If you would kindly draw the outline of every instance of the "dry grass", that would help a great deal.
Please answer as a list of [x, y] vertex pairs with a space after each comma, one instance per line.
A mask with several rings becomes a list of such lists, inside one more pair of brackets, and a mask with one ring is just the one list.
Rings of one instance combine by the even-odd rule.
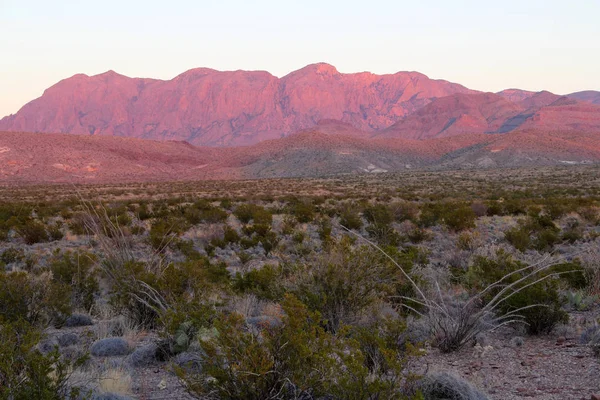
[[131, 393], [132, 385], [132, 378], [128, 371], [123, 368], [110, 368], [103, 372], [99, 378], [98, 383], [98, 389], [104, 393], [112, 393], [124, 395], [127, 395]]

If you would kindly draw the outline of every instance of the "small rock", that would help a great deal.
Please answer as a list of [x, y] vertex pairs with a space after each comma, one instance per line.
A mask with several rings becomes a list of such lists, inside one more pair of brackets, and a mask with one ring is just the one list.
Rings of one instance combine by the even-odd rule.
[[93, 322], [91, 317], [87, 315], [81, 314], [73, 314], [67, 318], [64, 325], [66, 327], [73, 327], [88, 326], [93, 325]]
[[99, 340], [92, 344], [90, 351], [92, 355], [104, 357], [119, 356], [127, 355], [129, 352], [129, 346], [126, 340], [122, 338], [117, 337], [108, 338]]
[[157, 361], [158, 345], [154, 343], [151, 343], [140, 347], [136, 349], [128, 356], [127, 361], [131, 366], [136, 367], [142, 367], [150, 365]]
[[79, 337], [74, 333], [67, 333], [60, 335], [57, 339], [58, 345], [61, 347], [66, 347], [74, 345], [78, 343], [79, 341]]

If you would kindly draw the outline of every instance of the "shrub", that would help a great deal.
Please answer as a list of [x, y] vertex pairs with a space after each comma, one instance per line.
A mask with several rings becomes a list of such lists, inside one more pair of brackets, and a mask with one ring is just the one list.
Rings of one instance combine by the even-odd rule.
[[158, 251], [162, 251], [166, 249], [177, 236], [184, 232], [187, 228], [185, 221], [178, 219], [162, 219], [155, 222], [152, 226], [149, 233], [149, 240], [152, 247]]
[[[298, 269], [293, 280], [299, 284], [291, 289], [311, 310], [318, 311], [326, 320], [326, 326], [329, 331], [337, 332], [341, 325], [351, 324], [361, 317], [366, 309], [377, 301], [396, 294], [402, 290], [405, 280], [398, 269], [388, 260], [379, 253], [365, 246], [355, 251], [343, 245], [337, 245], [326, 253], [313, 265], [307, 265]], [[402, 258], [409, 271], [413, 261], [407, 253], [400, 253], [396, 251], [395, 255], [398, 259]]]
[[596, 357], [600, 357], [600, 327], [597, 325], [589, 328], [581, 334], [580, 342], [591, 347]]
[[349, 229], [354, 230], [359, 230], [363, 225], [363, 223], [357, 208], [354, 204], [349, 204], [351, 205], [346, 205], [340, 209], [339, 214], [340, 220], [340, 224]]
[[256, 224], [262, 224], [271, 226], [272, 222], [272, 216], [271, 212], [267, 210], [263, 207], [258, 205], [252, 204], [242, 204], [235, 209], [234, 214], [242, 223], [247, 224], [252, 221]]
[[197, 201], [191, 206], [186, 207], [183, 212], [184, 217], [192, 226], [201, 223], [201, 222], [214, 223], [222, 222], [227, 219], [227, 212], [217, 207], [212, 206], [211, 204], [203, 200]]
[[[310, 311], [293, 296], [287, 296], [282, 304], [285, 314], [282, 324], [277, 326], [265, 325], [261, 333], [245, 330], [243, 317], [235, 314], [218, 318], [215, 323], [218, 334], [201, 343], [207, 355], [202, 360], [202, 370], [198, 373], [188, 372], [179, 367], [176, 371], [186, 384], [189, 391], [199, 396], [210, 394], [226, 399], [300, 398], [304, 396], [363, 399], [400, 399], [405, 398], [400, 391], [402, 376], [402, 361], [397, 352], [391, 350], [377, 329], [368, 332], [368, 339], [360, 335], [336, 336], [323, 330], [321, 316]], [[371, 354], [379, 354], [381, 363], [372, 364]], [[365, 351], [366, 347], [371, 347], [371, 353]]]
[[475, 228], [475, 221], [476, 217], [475, 213], [472, 208], [465, 205], [448, 205], [444, 212], [441, 216], [444, 223], [448, 228], [454, 231], [461, 231], [467, 229]]
[[15, 248], [16, 247], [11, 247], [7, 249], [0, 255], [0, 261], [1, 261], [6, 264], [9, 264], [21, 261], [25, 258], [25, 255], [24, 250]]
[[28, 220], [24, 225], [20, 226], [16, 229], [18, 235], [22, 237], [26, 244], [30, 245], [41, 242], [45, 242], [49, 240], [45, 225], [37, 221], [33, 220]]
[[[513, 313], [522, 317], [530, 334], [549, 333], [556, 324], [568, 321], [568, 315], [561, 309], [562, 301], [558, 292], [558, 278], [553, 274], [552, 265], [538, 269], [539, 266], [526, 266], [518, 261], [514, 261], [511, 256], [500, 250], [495, 261], [481, 256], [476, 257], [468, 272], [468, 279], [471, 287], [481, 291], [488, 285], [492, 285], [497, 282], [501, 282], [503, 286], [496, 286], [487, 290], [483, 299], [486, 303], [503, 294], [504, 300], [498, 306], [498, 311], [504, 314]], [[511, 284], [513, 291], [507, 292], [501, 288]], [[532, 275], [536, 270], [540, 272]]]
[[531, 244], [530, 234], [526, 230], [516, 227], [505, 232], [505, 239], [518, 250], [522, 252], [530, 248]]
[[363, 214], [366, 220], [373, 224], [382, 225], [387, 225], [391, 224], [394, 220], [395, 216], [391, 209], [384, 205], [378, 204], [376, 205], [369, 206], [364, 209]]
[[237, 273], [233, 280], [233, 289], [241, 293], [251, 292], [261, 298], [276, 300], [282, 297], [282, 289], [278, 281], [281, 271], [275, 267], [268, 264], [259, 269], [254, 269], [244, 274]]
[[550, 270], [553, 273], [561, 274], [560, 278], [568, 284], [570, 288], [575, 289], [581, 289], [585, 288], [588, 284], [588, 277], [585, 269], [581, 264], [579, 260], [574, 260], [576, 261], [561, 263], [553, 266]]
[[314, 219], [316, 212], [315, 208], [311, 201], [307, 199], [303, 200], [300, 200], [293, 203], [290, 208], [290, 213], [295, 216], [298, 222], [302, 223], [306, 223], [310, 222]]
[[48, 226], [47, 230], [50, 241], [58, 241], [62, 239], [63, 239], [64, 235], [62, 231], [62, 224], [58, 222]]
[[50, 268], [54, 280], [64, 285], [70, 286], [71, 290], [71, 302], [73, 306], [89, 310], [94, 303], [95, 297], [99, 292], [99, 286], [96, 269], [94, 268], [95, 256], [91, 254], [76, 254], [68, 252], [50, 262]]
[[15, 322], [23, 319], [33, 326], [44, 326], [49, 323], [62, 324], [67, 316], [71, 313], [70, 296], [70, 287], [65, 285], [52, 282], [48, 274], [33, 276], [23, 272], [14, 272], [10, 273], [0, 272], [0, 322]]
[[79, 388], [70, 386], [68, 382], [71, 373], [83, 365], [87, 360], [86, 356], [79, 357], [72, 361], [67, 358], [62, 358], [56, 347], [45, 355], [35, 348], [41, 337], [40, 332], [22, 320], [14, 323], [1, 323], [0, 328], [0, 399], [16, 399], [61, 400], [67, 398], [78, 398], [81, 392]]

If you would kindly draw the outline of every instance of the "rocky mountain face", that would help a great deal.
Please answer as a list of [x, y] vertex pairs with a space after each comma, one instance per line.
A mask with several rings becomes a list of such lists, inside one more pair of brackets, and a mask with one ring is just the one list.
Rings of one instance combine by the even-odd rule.
[[245, 145], [280, 137], [314, 126], [323, 119], [341, 120], [360, 130], [370, 132], [384, 129], [436, 99], [457, 93], [475, 93], [463, 86], [445, 81], [430, 79], [422, 74], [414, 72], [401, 72], [390, 75], [377, 75], [369, 73], [342, 74], [329, 64], [313, 64], [280, 78], [263, 71], [240, 71], [224, 72], [203, 68], [190, 70], [168, 81], [124, 77], [112, 71], [95, 76], [77, 75], [59, 82], [45, 91], [43, 95], [27, 104], [17, 113], [0, 120], [0, 130], [118, 136], [160, 140], [181, 140], [196, 145], [219, 146]]
[[376, 133], [374, 137], [387, 138], [401, 138], [424, 139], [452, 136], [469, 133], [503, 134], [518, 130], [530, 130], [596, 132], [600, 133], [600, 106], [589, 102], [581, 102], [565, 96], [559, 96], [543, 91], [523, 98], [517, 97], [515, 102], [507, 100], [506, 96], [490, 93], [456, 94], [434, 100], [429, 104], [386, 129]]

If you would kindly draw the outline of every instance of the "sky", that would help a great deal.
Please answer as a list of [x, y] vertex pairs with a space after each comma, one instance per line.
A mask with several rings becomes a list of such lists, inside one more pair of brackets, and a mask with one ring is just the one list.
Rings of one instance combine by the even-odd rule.
[[206, 67], [222, 70], [266, 70], [279, 77], [311, 63], [328, 62], [344, 73], [367, 71], [375, 73], [392, 73], [400, 71], [419, 71], [432, 78], [449, 80], [477, 90], [494, 91], [515, 87], [535, 91], [545, 89], [561, 95], [586, 89], [600, 90], [600, 0], [506, 0], [498, 1], [476, 0], [369, 0], [318, 0], [219, 0], [120, 1], [58, 0], [0, 0], [0, 117], [15, 112], [26, 103], [42, 95], [44, 89], [63, 79], [78, 73], [92, 75], [112, 70], [128, 76], [170, 79], [191, 68]]

